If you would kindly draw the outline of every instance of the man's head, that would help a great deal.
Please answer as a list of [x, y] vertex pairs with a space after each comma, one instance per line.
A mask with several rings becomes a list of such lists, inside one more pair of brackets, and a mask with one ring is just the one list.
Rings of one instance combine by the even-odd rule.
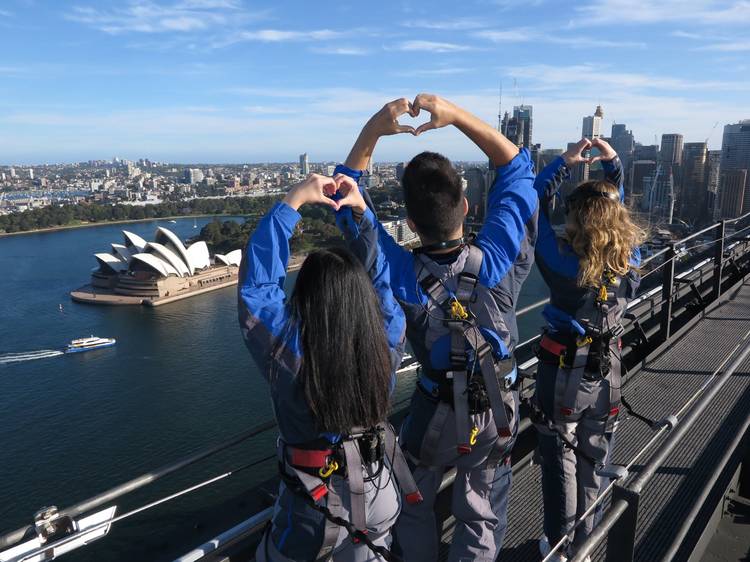
[[461, 177], [446, 157], [432, 152], [423, 152], [412, 159], [405, 169], [402, 181], [409, 225], [420, 237], [423, 243], [435, 243], [449, 240], [462, 236], [464, 218], [468, 210], [468, 205], [463, 193]]

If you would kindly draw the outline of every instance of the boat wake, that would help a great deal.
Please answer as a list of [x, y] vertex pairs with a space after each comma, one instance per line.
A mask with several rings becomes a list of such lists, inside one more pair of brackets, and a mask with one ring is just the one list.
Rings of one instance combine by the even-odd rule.
[[49, 350], [42, 350], [17, 353], [12, 353], [0, 354], [0, 364], [4, 364], [29, 361], [59, 356], [65, 354], [59, 350]]

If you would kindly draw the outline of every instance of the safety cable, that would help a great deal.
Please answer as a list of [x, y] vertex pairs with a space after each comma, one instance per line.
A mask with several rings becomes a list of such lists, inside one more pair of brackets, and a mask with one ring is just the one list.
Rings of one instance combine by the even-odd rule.
[[57, 541], [50, 543], [44, 545], [31, 552], [25, 554], [15, 560], [15, 562], [23, 562], [50, 550], [72, 542], [81, 536], [106, 527], [135, 515], [209, 485], [248, 469], [268, 461], [277, 457], [274, 454], [241, 466], [179, 491], [149, 503], [106, 521], [87, 528], [65, 537]]
[[[572, 528], [559, 540], [542, 561], [543, 562], [549, 562], [552, 556], [571, 539], [575, 531], [604, 499], [614, 487], [617, 481], [612, 479], [609, 484], [600, 494], [592, 504], [575, 522]], [[750, 331], [748, 331], [743, 338], [729, 353], [722, 362], [707, 379], [704, 383], [686, 402], [675, 415], [678, 418], [700, 395], [710, 384], [744, 342], [750, 335]], [[666, 424], [658, 429], [652, 437], [635, 455], [625, 467], [629, 471], [645, 452], [649, 450], [669, 427]]]

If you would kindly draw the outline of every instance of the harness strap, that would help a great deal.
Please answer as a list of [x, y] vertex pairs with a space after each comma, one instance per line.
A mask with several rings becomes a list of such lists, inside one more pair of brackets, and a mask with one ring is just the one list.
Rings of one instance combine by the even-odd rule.
[[319, 469], [327, 466], [329, 460], [333, 452], [331, 449], [316, 450], [301, 449], [291, 446], [287, 446], [288, 462], [296, 467]]
[[513, 359], [495, 362], [491, 347], [486, 341], [480, 330], [473, 325], [464, 331], [464, 337], [474, 351], [475, 355], [479, 361], [480, 367], [498, 435], [504, 438], [511, 438], [512, 432], [502, 396], [503, 390], [500, 386], [499, 377], [505, 381], [505, 376], [511, 373], [514, 367]]
[[460, 323], [451, 323], [451, 359], [462, 357], [462, 365], [455, 370], [449, 372], [447, 376], [453, 379], [453, 402], [455, 415], [457, 439], [457, 450], [459, 454], [469, 454], [472, 449], [470, 442], [470, 419], [468, 399], [467, 377], [465, 351], [465, 341]]
[[355, 529], [366, 532], [366, 513], [365, 498], [364, 479], [361, 459], [354, 440], [345, 440], [342, 445], [347, 465], [347, 477], [350, 493], [351, 505], [350, 520]]
[[398, 444], [395, 432], [393, 428], [390, 424], [386, 424], [385, 429], [385, 455], [388, 460], [396, 480], [407, 503], [412, 504], [416, 504], [422, 502], [423, 498], [418, 488], [407, 462], [402, 449]]

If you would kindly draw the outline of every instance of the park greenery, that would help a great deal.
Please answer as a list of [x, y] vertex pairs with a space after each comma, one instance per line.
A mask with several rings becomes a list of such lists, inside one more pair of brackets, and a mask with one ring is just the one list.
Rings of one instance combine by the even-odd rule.
[[0, 233], [14, 233], [49, 228], [102, 223], [106, 222], [166, 218], [189, 215], [228, 215], [239, 216], [243, 215], [254, 216], [263, 214], [279, 197], [264, 196], [262, 197], [235, 197], [187, 200], [188, 201], [166, 201], [158, 204], [136, 205], [90, 203], [66, 204], [58, 206], [51, 206], [0, 216]]

